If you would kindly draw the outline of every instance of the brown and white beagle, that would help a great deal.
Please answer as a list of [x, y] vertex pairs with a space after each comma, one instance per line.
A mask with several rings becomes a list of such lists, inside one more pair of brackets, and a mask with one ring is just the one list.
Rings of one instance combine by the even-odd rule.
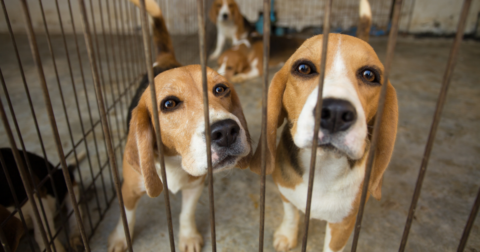
[[[323, 251], [342, 251], [353, 229], [359, 205], [371, 135], [376, 116], [381, 86], [387, 85], [386, 100], [369, 188], [369, 192], [376, 200], [381, 198], [382, 178], [391, 158], [395, 141], [398, 121], [398, 109], [396, 93], [390, 82], [384, 83], [384, 67], [371, 46], [362, 40], [347, 35], [329, 34], [321, 122], [321, 129], [317, 134], [313, 134], [315, 120], [314, 111], [317, 99], [322, 39], [322, 34], [308, 39], [289, 59], [272, 80], [268, 94], [267, 143], [267, 174], [271, 174], [281, 194], [284, 208], [284, 218], [274, 235], [274, 246], [277, 251], [286, 251], [296, 246], [299, 220], [298, 209], [304, 212], [306, 206], [311, 148], [316, 148], [316, 171], [314, 180], [311, 210], [311, 217], [327, 221], [326, 233]], [[260, 148], [258, 148], [251, 162], [251, 170], [260, 174]], [[277, 147], [276, 143], [277, 128], [287, 119]], [[312, 137], [318, 137], [318, 146], [312, 146]]]
[[211, 60], [217, 59], [220, 55], [227, 39], [232, 40], [233, 46], [238, 45], [243, 42], [249, 47], [251, 46], [248, 40], [250, 33], [254, 30], [251, 25], [241, 13], [239, 8], [235, 0], [215, 0], [212, 5], [209, 12], [209, 19], [217, 26], [217, 37], [216, 48], [209, 58]]
[[[154, 79], [157, 98], [158, 114], [161, 126], [162, 143], [156, 143], [155, 126], [153, 120], [151, 94], [146, 77], [140, 86], [130, 108], [133, 108], [129, 121], [130, 127], [124, 153], [122, 191], [130, 233], [133, 237], [133, 229], [135, 221], [135, 211], [138, 201], [145, 193], [152, 197], [156, 197], [164, 190], [160, 175], [160, 166], [156, 150], [159, 144], [163, 144], [165, 159], [165, 167], [168, 180], [168, 189], [173, 193], [182, 190], [182, 209], [180, 214], [179, 249], [186, 252], [200, 251], [204, 241], [195, 224], [195, 208], [204, 186], [203, 182], [207, 173], [207, 162], [205, 134], [211, 134], [211, 155], [214, 173], [235, 167], [246, 168], [249, 164], [252, 151], [248, 129], [238, 96], [232, 84], [212, 69], [207, 67], [210, 120], [210, 132], [205, 132], [202, 91], [202, 73], [199, 65], [181, 67], [174, 58], [171, 42], [160, 10], [153, 0], [148, 0], [147, 10], [154, 20], [154, 38], [157, 48], [164, 48], [156, 51], [169, 57], [158, 56], [154, 71], [158, 74]], [[121, 219], [109, 238], [108, 251], [126, 251], [126, 242]], [[131, 1], [138, 4], [138, 0]], [[159, 63], [159, 58], [164, 60]]]
[[217, 62], [218, 62], [219, 67], [217, 70], [220, 74], [226, 77], [229, 81], [234, 82], [243, 82], [250, 79], [263, 75], [263, 41], [257, 41], [253, 42], [251, 47], [244, 43], [242, 43], [231, 48], [222, 53]]

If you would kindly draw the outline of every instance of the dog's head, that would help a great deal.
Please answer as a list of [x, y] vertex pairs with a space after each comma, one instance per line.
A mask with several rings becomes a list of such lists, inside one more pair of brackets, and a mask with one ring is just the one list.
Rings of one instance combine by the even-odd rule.
[[[205, 133], [201, 67], [197, 65], [192, 65], [166, 71], [158, 75], [155, 80], [158, 115], [160, 121], [161, 135], [165, 156], [181, 156], [182, 168], [189, 174], [193, 176], [201, 176], [207, 174], [207, 162], [205, 134], [211, 134], [211, 153], [212, 165], [215, 172], [235, 167], [246, 168], [249, 163], [251, 155], [251, 148], [250, 137], [239, 99], [232, 84], [228, 83], [226, 79], [211, 69], [207, 67], [208, 94], [209, 100], [210, 128], [211, 132]], [[155, 169], [157, 143], [155, 135], [155, 124], [153, 120], [151, 94], [149, 87], [141, 97], [138, 105], [133, 111], [125, 153], [127, 162], [135, 169], [143, 175], [147, 194], [152, 197], [158, 196], [162, 190], [162, 184]]]
[[247, 47], [243, 44], [236, 46], [227, 50], [220, 55], [217, 62], [219, 66], [217, 72], [230, 80], [234, 75], [241, 73], [248, 72], [250, 69], [250, 65], [247, 56]]
[[[366, 153], [374, 123], [378, 106], [378, 102], [382, 85], [387, 85], [386, 103], [380, 129], [379, 141], [377, 145], [371, 184], [371, 191], [377, 199], [381, 194], [381, 179], [391, 157], [396, 134], [398, 118], [398, 108], [395, 88], [389, 83], [384, 83], [384, 68], [373, 49], [366, 42], [350, 36], [334, 34], [330, 34], [327, 52], [320, 131], [314, 135], [315, 112], [318, 90], [321, 49], [323, 36], [319, 35], [308, 40], [293, 54], [272, 80], [268, 96], [268, 106], [267, 139], [268, 143], [267, 164], [267, 173], [272, 173], [275, 165], [276, 145], [276, 130], [283, 122], [285, 117], [294, 142], [299, 148], [312, 148], [313, 137], [318, 137], [317, 153], [324, 151], [334, 151], [353, 161], [362, 159]], [[257, 148], [251, 167], [253, 171], [260, 173], [260, 148]]]
[[233, 0], [215, 0], [212, 5], [209, 12], [209, 18], [215, 25], [218, 22], [234, 22], [240, 24], [243, 22], [243, 17], [236, 2]]

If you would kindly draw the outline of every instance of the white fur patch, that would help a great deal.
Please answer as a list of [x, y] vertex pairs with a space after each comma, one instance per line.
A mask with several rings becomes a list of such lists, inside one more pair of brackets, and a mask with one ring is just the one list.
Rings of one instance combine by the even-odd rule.
[[372, 17], [371, 8], [369, 3], [368, 0], [360, 0], [359, 16], [362, 17], [366, 17], [370, 18]]
[[226, 62], [228, 61], [228, 57], [227, 55], [224, 59], [224, 60], [220, 67], [219, 67], [217, 71], [220, 75], [224, 76], [226, 72], [226, 68], [227, 66]]

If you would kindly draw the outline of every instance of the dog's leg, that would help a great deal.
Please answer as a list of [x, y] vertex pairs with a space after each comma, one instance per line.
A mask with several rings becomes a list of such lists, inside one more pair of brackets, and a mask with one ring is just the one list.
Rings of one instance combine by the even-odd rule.
[[[125, 177], [125, 180], [122, 186], [122, 193], [124, 201], [126, 215], [130, 236], [133, 239], [133, 235], [135, 220], [135, 213], [138, 201], [145, 194], [145, 190], [140, 192], [137, 188], [141, 188], [135, 183], [130, 183], [133, 181], [129, 181], [129, 177]], [[116, 227], [109, 237], [108, 242], [108, 252], [122, 252], [127, 250], [127, 246], [123, 223], [121, 217]]]
[[356, 218], [356, 211], [355, 214], [352, 214], [344, 219], [342, 222], [336, 223], [327, 223], [326, 227], [326, 231], [324, 243], [324, 252], [342, 252], [347, 242], [354, 227]]
[[274, 247], [276, 251], [287, 251], [292, 248], [294, 248], [297, 244], [297, 240], [299, 217], [298, 210], [289, 202], [288, 202], [282, 197], [284, 209], [284, 215], [283, 220], [281, 224], [277, 229], [274, 235]]
[[217, 38], [216, 47], [213, 53], [210, 55], [209, 60], [213, 60], [217, 59], [220, 55], [224, 46], [226, 39], [224, 35], [219, 32], [218, 31]]
[[200, 233], [198, 232], [195, 221], [195, 211], [198, 200], [202, 192], [203, 188], [203, 183], [199, 182], [197, 185], [188, 188], [182, 189], [182, 210], [180, 215], [180, 219], [179, 246], [181, 252], [199, 252], [203, 244], [203, 239]]
[[[74, 214], [68, 219], [69, 227], [69, 242], [72, 248], [76, 250], [83, 247], [83, 244], [78, 225], [77, 219], [75, 214]], [[73, 211], [73, 204], [69, 195], [66, 195], [65, 198], [67, 213], [68, 214]], [[74, 192], [77, 202], [80, 201], [79, 185], [75, 184], [74, 183], [73, 188]], [[83, 220], [83, 212], [82, 207], [80, 204], [79, 207], [80, 214]]]
[[[240, 73], [234, 76], [230, 79], [230, 81], [236, 83], [240, 83], [245, 81], [259, 76], [260, 74], [258, 67], [258, 60], [256, 57], [251, 63], [251, 68], [249, 72], [244, 73]], [[259, 66], [262, 67], [264, 66]]]
[[[47, 197], [42, 197], [41, 200], [43, 205], [43, 209], [45, 210], [46, 221], [50, 229], [52, 236], [55, 234], [54, 217], [55, 210], [51, 208], [50, 202], [55, 199], [48, 200]], [[32, 206], [30, 204], [28, 212], [33, 220], [34, 237], [41, 251], [45, 251], [46, 245], [43, 241], [41, 235], [39, 223], [34, 219]], [[54, 251], [54, 246], [57, 252], [64, 252], [65, 250], [63, 246], [57, 237], [54, 241], [51, 247], [51, 250]], [[48, 239], [48, 231], [47, 226], [44, 219], [41, 216], [43, 227], [47, 234]], [[37, 198], [35, 198], [36, 203], [37, 201], [37, 206], [40, 206], [39, 202]], [[39, 209], [41, 212], [40, 208]]]

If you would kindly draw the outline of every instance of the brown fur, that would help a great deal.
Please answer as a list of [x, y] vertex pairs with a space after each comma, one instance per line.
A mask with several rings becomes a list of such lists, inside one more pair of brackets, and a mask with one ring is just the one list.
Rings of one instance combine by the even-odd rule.
[[363, 16], [359, 18], [359, 22], [357, 31], [356, 36], [360, 39], [364, 40], [364, 41], [368, 42], [369, 38], [370, 29], [371, 25], [371, 19], [372, 18]]
[[[12, 214], [4, 206], [0, 205], [0, 222], [5, 225], [3, 226], [1, 231], [5, 236], [7, 244], [12, 252], [16, 251], [20, 241], [21, 237], [24, 235], [25, 231], [24, 227], [22, 223], [18, 218], [14, 216], [9, 219], [5, 224], [4, 221]], [[3, 252], [3, 246], [0, 245], [0, 252]]]

